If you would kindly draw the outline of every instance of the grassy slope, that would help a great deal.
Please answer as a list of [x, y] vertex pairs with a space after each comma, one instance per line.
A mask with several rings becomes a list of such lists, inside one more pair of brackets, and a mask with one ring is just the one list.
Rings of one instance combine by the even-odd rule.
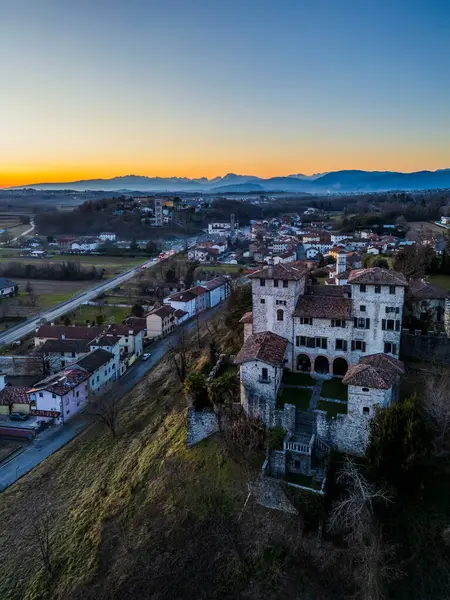
[[[122, 400], [118, 439], [113, 440], [100, 424], [92, 427], [0, 496], [0, 559], [2, 566], [0, 593], [2, 600], [90, 599], [161, 598], [278, 598], [293, 597], [301, 590], [301, 598], [327, 598], [320, 584], [310, 582], [315, 572], [299, 545], [301, 538], [301, 519], [262, 508], [252, 503], [242, 512], [248, 491], [247, 483], [255, 477], [258, 467], [249, 467], [256, 462], [230, 458], [219, 438], [209, 440], [188, 451], [185, 446], [185, 400], [170, 363], [165, 359]], [[31, 525], [33, 519], [41, 519], [43, 514], [50, 515], [55, 575], [50, 584], [47, 580], [38, 553]]]

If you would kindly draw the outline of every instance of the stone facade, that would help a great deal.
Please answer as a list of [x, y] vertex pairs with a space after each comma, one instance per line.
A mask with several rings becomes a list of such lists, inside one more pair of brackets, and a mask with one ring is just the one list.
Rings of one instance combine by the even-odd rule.
[[211, 409], [205, 409], [202, 411], [195, 411], [194, 407], [189, 407], [187, 417], [187, 444], [188, 448], [219, 431], [218, 419], [216, 413]]
[[276, 418], [275, 414], [276, 400], [282, 377], [283, 369], [257, 360], [242, 363], [240, 370], [241, 396], [242, 405], [246, 413], [252, 418], [259, 418], [270, 427], [276, 426]]
[[450, 365], [450, 338], [448, 334], [450, 331], [450, 325], [448, 333], [436, 334], [422, 335], [421, 331], [417, 330], [416, 334], [411, 333], [407, 330], [403, 331], [401, 336], [402, 354], [403, 358], [415, 359], [419, 361], [424, 361], [436, 363], [442, 365]]

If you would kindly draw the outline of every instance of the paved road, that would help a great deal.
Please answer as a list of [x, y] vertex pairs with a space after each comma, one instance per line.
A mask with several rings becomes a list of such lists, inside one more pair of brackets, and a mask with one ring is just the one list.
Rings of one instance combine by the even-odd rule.
[[21, 237], [23, 237], [29, 234], [34, 230], [35, 226], [34, 222], [32, 219], [30, 222], [30, 228], [23, 232], [18, 236], [17, 236], [11, 240], [11, 242], [15, 242], [16, 241]]
[[[35, 330], [41, 320], [52, 321], [68, 312], [76, 309], [79, 305], [92, 300], [100, 294], [117, 286], [130, 279], [137, 274], [142, 267], [150, 267], [155, 265], [160, 260], [156, 258], [147, 261], [120, 274], [116, 277], [108, 280], [88, 290], [75, 295], [71, 299], [56, 306], [46, 311], [42, 311], [39, 316], [29, 319], [24, 323], [11, 328], [4, 333], [0, 335], [0, 345], [12, 343]], [[184, 247], [180, 244], [171, 248], [177, 253], [183, 251]]]
[[[95, 416], [83, 412], [73, 418], [63, 426], [53, 426], [39, 435], [28, 448], [0, 467], [0, 492], [8, 487], [70, 441], [95, 421]], [[115, 399], [119, 399], [129, 392], [144, 376], [149, 370], [157, 364], [166, 353], [175, 340], [177, 333], [176, 331], [166, 337], [156, 342], [149, 347], [151, 358], [146, 361], [138, 360], [133, 365], [116, 384], [114, 390]], [[206, 311], [199, 315], [199, 323], [211, 318], [216, 313], [224, 308], [225, 302], [215, 307]], [[196, 318], [186, 323], [184, 327], [188, 330], [196, 328]], [[111, 396], [111, 389], [106, 393]]]

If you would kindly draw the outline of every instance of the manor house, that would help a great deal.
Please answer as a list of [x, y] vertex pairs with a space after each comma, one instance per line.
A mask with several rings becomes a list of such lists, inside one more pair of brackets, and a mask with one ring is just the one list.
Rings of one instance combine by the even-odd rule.
[[[261, 419], [268, 427], [281, 426], [286, 432], [284, 451], [312, 454], [315, 446], [359, 454], [364, 452], [368, 438], [368, 425], [376, 407], [386, 407], [397, 397], [399, 377], [405, 371], [399, 357], [402, 319], [406, 280], [401, 273], [376, 267], [349, 271], [346, 285], [310, 285], [308, 269], [295, 263], [267, 266], [249, 276], [252, 283], [252, 312], [245, 314], [241, 320], [244, 325], [244, 344], [235, 360], [240, 366], [241, 402], [248, 416]], [[344, 390], [346, 399], [323, 398], [322, 386], [330, 379]], [[296, 389], [303, 397], [308, 386], [312, 397], [307, 407], [296, 401]], [[283, 393], [288, 387], [290, 400], [282, 401]], [[288, 457], [299, 466], [302, 456]]]

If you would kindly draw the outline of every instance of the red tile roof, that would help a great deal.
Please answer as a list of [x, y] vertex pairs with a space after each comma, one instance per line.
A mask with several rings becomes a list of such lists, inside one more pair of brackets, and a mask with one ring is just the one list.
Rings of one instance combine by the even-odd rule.
[[189, 292], [196, 295], [197, 296], [199, 296], [207, 292], [208, 291], [205, 287], [201, 286], [194, 286], [194, 287], [188, 289]]
[[156, 308], [149, 312], [148, 315], [156, 315], [160, 317], [160, 318], [164, 318], [174, 313], [175, 309], [168, 304], [164, 305]]
[[35, 333], [35, 337], [53, 339], [60, 339], [62, 338], [70, 340], [84, 340], [89, 341], [105, 332], [106, 327], [101, 327], [95, 326], [91, 327], [83, 326], [69, 326], [47, 325], [41, 325]]
[[412, 298], [419, 299], [445, 299], [449, 297], [449, 293], [445, 291], [436, 284], [430, 283], [423, 281], [414, 281], [410, 283], [408, 289], [408, 293]]
[[350, 319], [352, 314], [352, 301], [347, 298], [336, 296], [322, 296], [306, 295], [300, 297], [293, 315], [295, 317], [304, 317], [324, 319]]
[[402, 273], [378, 267], [372, 267], [372, 268], [352, 270], [347, 281], [352, 284], [364, 284], [387, 285], [395, 285], [406, 286], [407, 282], [405, 277]]
[[29, 388], [23, 387], [19, 387], [7, 386], [2, 390], [0, 392], [0, 405], [6, 405], [8, 406], [14, 404], [29, 404], [30, 401], [27, 392]]
[[378, 353], [361, 358], [359, 364], [350, 366], [346, 374], [343, 379], [343, 383], [349, 385], [379, 389], [390, 389], [399, 375], [404, 374], [405, 370], [402, 361], [383, 353]]
[[60, 396], [64, 395], [91, 377], [89, 373], [81, 369], [74, 367], [68, 367], [67, 369], [55, 375], [53, 375], [39, 382], [32, 388], [27, 391], [30, 393], [41, 390], [45, 390]]
[[291, 280], [300, 280], [309, 273], [309, 269], [305, 267], [296, 266], [292, 263], [285, 264], [281, 263], [275, 265], [270, 265], [249, 275], [249, 278]]
[[197, 296], [189, 291], [191, 290], [188, 290], [176, 293], [175, 293], [167, 297], [171, 301], [177, 302], [181, 302], [185, 303], [194, 300]]
[[274, 366], [283, 366], [284, 362], [285, 351], [288, 343], [286, 339], [278, 335], [271, 332], [262, 332], [250, 336], [244, 343], [236, 358], [235, 363], [240, 364], [255, 360], [265, 362]]
[[241, 318], [239, 322], [242, 323], [247, 324], [251, 324], [253, 321], [252, 312], [250, 311], [251, 312], [246, 312]]

